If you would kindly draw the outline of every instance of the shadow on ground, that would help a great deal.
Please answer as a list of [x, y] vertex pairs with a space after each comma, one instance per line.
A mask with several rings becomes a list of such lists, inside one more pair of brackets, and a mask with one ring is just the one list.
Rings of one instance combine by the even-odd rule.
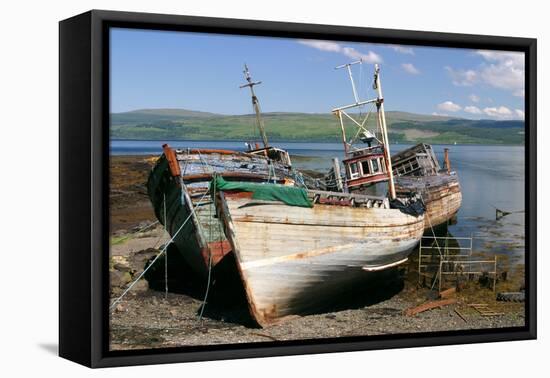
[[[240, 278], [233, 254], [228, 254], [216, 266], [213, 272], [205, 308], [198, 308], [198, 316], [202, 311], [204, 317], [225, 322], [239, 324], [249, 327], [256, 327], [257, 325], [250, 315], [244, 288]], [[387, 300], [400, 292], [404, 286], [404, 279], [400, 270], [392, 269], [384, 272], [370, 273], [360, 285], [343, 288], [342, 292], [333, 296], [334, 300], [327, 302], [321, 307], [297, 315], [309, 315], [334, 312], [345, 310], [363, 308]], [[205, 294], [207, 287], [207, 279], [195, 275], [175, 248], [168, 248], [168, 286], [170, 292], [186, 295], [201, 301], [205, 300]], [[165, 291], [165, 280], [164, 261], [161, 257], [146, 275], [150, 288], [159, 291]]]

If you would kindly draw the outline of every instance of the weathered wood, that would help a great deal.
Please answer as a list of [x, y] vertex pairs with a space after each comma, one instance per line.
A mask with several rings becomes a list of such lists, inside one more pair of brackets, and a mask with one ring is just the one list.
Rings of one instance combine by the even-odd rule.
[[488, 307], [488, 304], [470, 304], [468, 305], [478, 311], [478, 313], [482, 316], [498, 316], [503, 315], [503, 313], [497, 312]]
[[358, 200], [369, 200], [382, 201], [386, 199], [386, 197], [355, 193], [334, 192], [330, 191], [308, 190], [308, 194], [314, 195], [331, 196], [345, 198], [352, 198]]
[[423, 232], [423, 216], [415, 217], [394, 209], [345, 207], [334, 205], [316, 205], [312, 208], [289, 206], [281, 202], [259, 203], [252, 199], [240, 198], [220, 193], [217, 199], [226, 228], [226, 234], [232, 245], [249, 303], [251, 313], [261, 327], [275, 323], [290, 315], [314, 310], [322, 306], [328, 298], [333, 298], [370, 275], [361, 268], [383, 266], [406, 258], [420, 239]]
[[461, 205], [462, 197], [460, 186], [456, 175], [450, 175], [443, 173], [438, 175], [430, 176], [413, 177], [403, 176], [396, 178], [396, 188], [398, 195], [407, 196], [416, 193], [420, 194], [426, 206], [426, 221], [425, 226], [427, 230], [445, 223], [457, 213]]
[[460, 312], [458, 311], [460, 310], [456, 309], [454, 311], [463, 321], [467, 323], [468, 322], [464, 315]]
[[458, 301], [452, 297], [448, 299], [443, 299], [424, 303], [416, 307], [410, 308], [405, 311], [405, 315], [409, 316], [413, 316], [419, 313], [421, 313], [432, 309], [439, 308], [456, 303]]
[[[280, 182], [292, 178], [292, 172], [287, 166], [268, 160], [265, 156], [261, 156], [233, 151], [208, 149], [195, 149], [177, 150], [167, 149], [169, 155], [177, 160], [171, 163], [164, 154], [158, 159], [149, 176], [147, 185], [149, 196], [157, 217], [166, 227], [170, 235], [174, 235], [187, 219], [186, 224], [180, 231], [174, 240], [175, 245], [186, 261], [196, 273], [203, 276], [207, 275], [211, 255], [213, 267], [227, 254], [231, 251], [231, 246], [226, 238], [221, 220], [216, 217], [216, 209], [208, 193], [208, 187], [214, 173], [229, 179], [254, 182], [272, 180]], [[167, 214], [165, 221], [163, 213], [165, 199]], [[179, 176], [173, 177], [174, 172], [179, 171]]]
[[445, 299], [449, 298], [455, 295], [456, 293], [456, 288], [452, 288], [444, 290], [439, 293], [440, 298]]
[[421, 143], [393, 155], [391, 159], [393, 168], [397, 177], [403, 174], [408, 174], [428, 175], [435, 174], [440, 170], [440, 166], [430, 144]]

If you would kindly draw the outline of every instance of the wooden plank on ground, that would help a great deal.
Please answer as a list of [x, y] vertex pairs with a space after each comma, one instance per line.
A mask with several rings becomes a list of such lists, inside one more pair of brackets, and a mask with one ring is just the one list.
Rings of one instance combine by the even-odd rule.
[[413, 316], [419, 313], [427, 311], [435, 308], [439, 308], [456, 303], [458, 301], [452, 297], [447, 299], [443, 299], [434, 301], [427, 302], [415, 307], [407, 309], [404, 314], [408, 316]]
[[440, 297], [440, 298], [445, 299], [452, 297], [456, 294], [456, 288], [452, 288], [444, 290], [439, 293]]

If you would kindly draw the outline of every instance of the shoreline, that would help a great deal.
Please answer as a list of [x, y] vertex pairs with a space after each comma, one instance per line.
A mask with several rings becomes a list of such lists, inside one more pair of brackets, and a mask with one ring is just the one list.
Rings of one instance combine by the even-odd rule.
[[[452, 297], [458, 300], [455, 304], [409, 316], [403, 314], [406, 310], [435, 299], [434, 292], [418, 285], [417, 261], [413, 252], [408, 263], [377, 281], [369, 281], [359, 287], [350, 288], [345, 296], [327, 306], [325, 313], [303, 314], [280, 324], [261, 329], [251, 324], [240, 280], [230, 274], [217, 276], [206, 304], [204, 319], [198, 320], [204, 296], [204, 282], [194, 279], [186, 267], [177, 265], [177, 255], [169, 252], [169, 291], [166, 299], [164, 291], [164, 262], [157, 273], [153, 270], [148, 280], [142, 279], [116, 307], [111, 316], [111, 349], [116, 350], [173, 347], [177, 346], [264, 342], [321, 338], [347, 337], [490, 328], [519, 327], [525, 324], [525, 303], [497, 302], [495, 292], [476, 281], [470, 281]], [[111, 208], [111, 300], [115, 299], [140, 274], [149, 259], [157, 255], [161, 244], [169, 239], [161, 225], [143, 232], [135, 232], [156, 220], [146, 189], [147, 177], [156, 157], [149, 155], [119, 156], [111, 156], [110, 204]], [[496, 292], [519, 290], [523, 271], [519, 270], [497, 283]], [[470, 307], [471, 303], [484, 303], [501, 315], [487, 317]]]
[[[171, 139], [154, 139], [110, 138], [110, 142], [116, 141], [119, 142], [129, 141], [136, 142], [212, 142], [216, 143], [229, 142], [243, 142], [247, 139]], [[287, 140], [270, 139], [269, 143], [305, 143], [328, 144], [342, 144], [341, 140], [337, 138], [329, 140], [301, 139], [299, 140], [295, 139]], [[438, 146], [518, 146], [525, 147], [525, 142], [520, 144], [502, 143], [496, 143], [492, 144], [486, 143], [459, 143], [455, 144], [450, 142], [448, 143], [429, 143]], [[399, 145], [412, 146], [419, 143], [427, 143], [429, 142], [417, 141], [416, 142], [398, 143], [390, 143], [390, 145]]]

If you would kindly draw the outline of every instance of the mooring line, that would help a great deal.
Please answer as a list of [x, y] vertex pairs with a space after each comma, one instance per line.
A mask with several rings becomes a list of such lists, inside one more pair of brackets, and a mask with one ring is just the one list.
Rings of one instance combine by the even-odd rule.
[[174, 240], [179, 233], [191, 218], [194, 213], [194, 208], [198, 206], [202, 201], [208, 192], [206, 191], [192, 210], [188, 216], [179, 228], [165, 245], [164, 247], [157, 255], [149, 265], [144, 270], [130, 285], [110, 306], [109, 309], [111, 311], [115, 308], [116, 304], [120, 302], [123, 298], [132, 288], [145, 274], [154, 264], [166, 251], [168, 247]]

